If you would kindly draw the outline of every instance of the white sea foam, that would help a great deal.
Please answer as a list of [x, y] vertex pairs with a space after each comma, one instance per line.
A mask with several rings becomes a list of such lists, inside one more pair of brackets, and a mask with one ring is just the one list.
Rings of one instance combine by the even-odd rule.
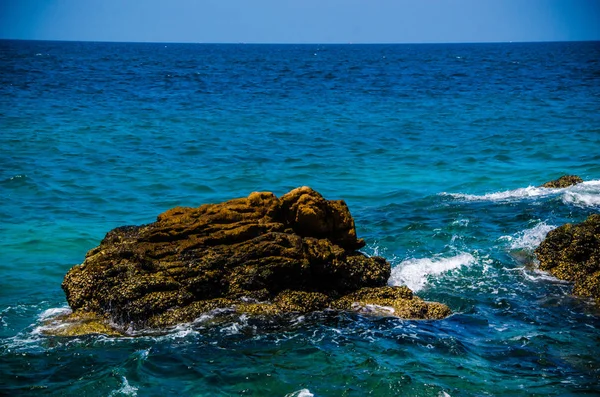
[[591, 180], [589, 181], [585, 181], [579, 184], [573, 186], [573, 188], [579, 189], [584, 188], [600, 189], [600, 180]]
[[404, 261], [392, 269], [391, 275], [388, 284], [392, 286], [406, 285], [413, 291], [421, 290], [427, 284], [429, 276], [437, 275], [460, 267], [464, 265], [471, 265], [476, 262], [476, 258], [469, 253], [464, 252], [451, 257], [436, 256], [432, 258], [413, 258]]
[[133, 355], [139, 360], [141, 361], [145, 361], [148, 357], [150, 353], [151, 349], [152, 348], [147, 348], [149, 349], [143, 349], [135, 351]]
[[567, 192], [562, 196], [563, 203], [568, 204], [574, 205], [580, 207], [600, 207], [600, 193], [595, 194], [587, 193]]
[[563, 203], [585, 208], [588, 207], [600, 207], [600, 180], [592, 180], [571, 187], [565, 190], [562, 196]]
[[470, 220], [466, 218], [462, 218], [454, 221], [452, 223], [453, 226], [466, 227], [469, 225]]
[[556, 189], [551, 189], [529, 186], [529, 187], [512, 190], [490, 193], [482, 195], [478, 195], [457, 193], [441, 193], [441, 195], [451, 196], [452, 197], [460, 200], [473, 201], [508, 201], [534, 197], [540, 197], [549, 196], [557, 193]]
[[[69, 324], [65, 322], [54, 320], [57, 317], [61, 315], [68, 315], [73, 311], [68, 307], [61, 307], [57, 308], [51, 308], [44, 311], [38, 315], [37, 320], [37, 326], [31, 331], [31, 335], [36, 336], [53, 331], [56, 331], [69, 326]], [[43, 323], [40, 326], [39, 323]]]
[[544, 222], [542, 222], [529, 229], [526, 229], [511, 236], [503, 236], [499, 239], [509, 241], [509, 248], [513, 250], [522, 249], [532, 250], [538, 247], [543, 240], [550, 231], [557, 227], [553, 225], [549, 225]]
[[[219, 308], [203, 314], [191, 322], [181, 323], [173, 327], [168, 329], [167, 334], [156, 337], [158, 339], [183, 339], [198, 333], [196, 329], [222, 315], [232, 313], [235, 311], [230, 308]], [[138, 331], [128, 330], [128, 334], [132, 336], [141, 336], [148, 335], [147, 330]]]
[[314, 397], [314, 394], [309, 391], [311, 390], [306, 389], [302, 389], [291, 393], [286, 394], [285, 397]]
[[537, 198], [557, 196], [561, 196], [564, 203], [576, 205], [584, 207], [595, 206], [600, 206], [600, 180], [592, 180], [565, 188], [547, 188], [531, 186], [511, 190], [489, 193], [481, 195], [442, 192], [441, 195], [448, 196], [461, 200], [470, 201], [492, 201], [496, 202], [515, 201], [528, 198]]
[[548, 282], [548, 281], [559, 284], [563, 284], [567, 285], [570, 284], [569, 281], [562, 280], [557, 278], [553, 276], [549, 273], [538, 269], [532, 269], [524, 267], [520, 268], [516, 268], [527, 280], [532, 281], [541, 281]]
[[126, 377], [122, 375], [121, 379], [122, 383], [120, 388], [116, 390], [114, 390], [108, 395], [111, 396], [118, 396], [122, 395], [129, 396], [137, 396], [137, 394], [138, 388], [134, 386], [130, 385]]
[[256, 326], [249, 326], [249, 321], [248, 323], [249, 317], [245, 314], [239, 315], [238, 322], [234, 322], [227, 326], [221, 328], [220, 331], [226, 335], [234, 335], [239, 334], [249, 329], [256, 332]]
[[59, 308], [51, 308], [46, 310], [39, 315], [38, 318], [39, 321], [45, 321], [58, 316], [61, 315], [71, 314], [71, 309], [68, 307], [61, 307]]

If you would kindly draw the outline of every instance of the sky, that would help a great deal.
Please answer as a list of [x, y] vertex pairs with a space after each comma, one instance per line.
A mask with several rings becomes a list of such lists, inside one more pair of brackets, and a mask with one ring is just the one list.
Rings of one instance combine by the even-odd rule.
[[0, 39], [13, 39], [149, 42], [252, 43], [420, 43], [600, 40], [600, 0], [0, 0]]

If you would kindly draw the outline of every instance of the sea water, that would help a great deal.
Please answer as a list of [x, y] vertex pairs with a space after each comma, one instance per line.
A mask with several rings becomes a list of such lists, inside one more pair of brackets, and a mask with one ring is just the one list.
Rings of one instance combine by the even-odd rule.
[[[600, 394], [600, 310], [592, 301], [571, 296], [572, 286], [536, 269], [533, 251], [551, 229], [600, 211], [600, 42], [413, 45], [217, 45], [0, 41], [0, 395], [180, 396], [554, 396]], [[276, 320], [208, 313], [193, 322], [151, 334], [117, 338], [99, 335], [71, 338], [45, 336], [44, 326], [69, 309], [60, 286], [64, 275], [114, 227], [153, 222], [158, 214], [176, 205], [197, 206], [268, 190], [279, 195], [306, 184], [330, 199], [345, 199], [355, 219], [358, 233], [367, 243], [364, 253], [384, 256], [393, 266], [390, 285], [409, 285], [421, 298], [446, 303], [455, 313], [442, 321], [414, 321], [326, 311]], [[571, 188], [550, 190], [536, 186], [565, 174], [577, 174], [587, 181]]]

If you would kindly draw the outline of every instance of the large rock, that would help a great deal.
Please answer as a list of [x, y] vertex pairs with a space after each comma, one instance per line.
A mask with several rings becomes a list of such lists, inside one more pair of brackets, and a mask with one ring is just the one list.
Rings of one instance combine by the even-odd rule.
[[548, 233], [545, 239], [535, 251], [537, 257], [540, 263], [540, 269], [548, 271], [557, 278], [574, 282], [574, 295], [593, 297], [600, 303], [600, 214], [595, 214], [590, 216], [583, 222], [579, 224], [566, 224]]
[[583, 179], [578, 176], [572, 175], [564, 175], [557, 179], [547, 182], [540, 186], [546, 188], [565, 188], [583, 182]]
[[380, 302], [383, 306], [396, 308], [392, 314], [407, 318], [443, 318], [451, 312], [445, 305], [426, 303], [404, 290], [385, 286], [391, 270], [390, 264], [380, 257], [369, 257], [357, 251], [364, 246], [364, 241], [357, 238], [353, 219], [344, 201], [329, 201], [307, 186], [290, 191], [279, 199], [271, 193], [252, 193], [248, 197], [194, 208], [177, 207], [159, 215], [157, 221], [148, 225], [120, 227], [109, 232], [99, 246], [89, 251], [83, 264], [73, 267], [65, 277], [62, 285], [69, 304], [74, 312], [72, 318], [97, 318], [123, 328], [162, 327], [193, 320], [206, 311], [226, 307], [245, 313], [266, 314], [315, 311], [331, 307], [347, 310], [378, 304], [376, 289], [384, 287]]

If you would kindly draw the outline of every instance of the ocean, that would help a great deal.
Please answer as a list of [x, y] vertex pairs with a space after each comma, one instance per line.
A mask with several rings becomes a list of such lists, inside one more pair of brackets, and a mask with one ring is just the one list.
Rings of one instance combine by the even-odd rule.
[[[570, 295], [573, 286], [537, 270], [532, 252], [550, 230], [600, 211], [600, 42], [388, 45], [286, 45], [54, 42], [2, 40], [0, 52], [0, 395], [157, 396], [278, 396], [282, 397], [367, 396], [547, 396], [600, 395], [600, 310], [594, 302]], [[114, 227], [153, 222], [158, 214], [175, 206], [197, 206], [245, 196], [254, 191], [272, 191], [278, 196], [306, 184], [330, 199], [344, 199], [355, 219], [358, 235], [367, 241], [364, 253], [384, 256], [393, 266], [390, 285], [408, 285], [419, 297], [448, 304], [455, 314], [441, 321], [414, 321], [326, 311], [276, 320], [243, 316], [213, 325], [210, 313], [189, 324], [135, 337], [90, 336], [74, 338], [45, 336], [45, 320], [69, 310], [60, 285], [65, 274]], [[579, 174], [586, 183], [558, 190], [536, 187], [563, 174]]]

